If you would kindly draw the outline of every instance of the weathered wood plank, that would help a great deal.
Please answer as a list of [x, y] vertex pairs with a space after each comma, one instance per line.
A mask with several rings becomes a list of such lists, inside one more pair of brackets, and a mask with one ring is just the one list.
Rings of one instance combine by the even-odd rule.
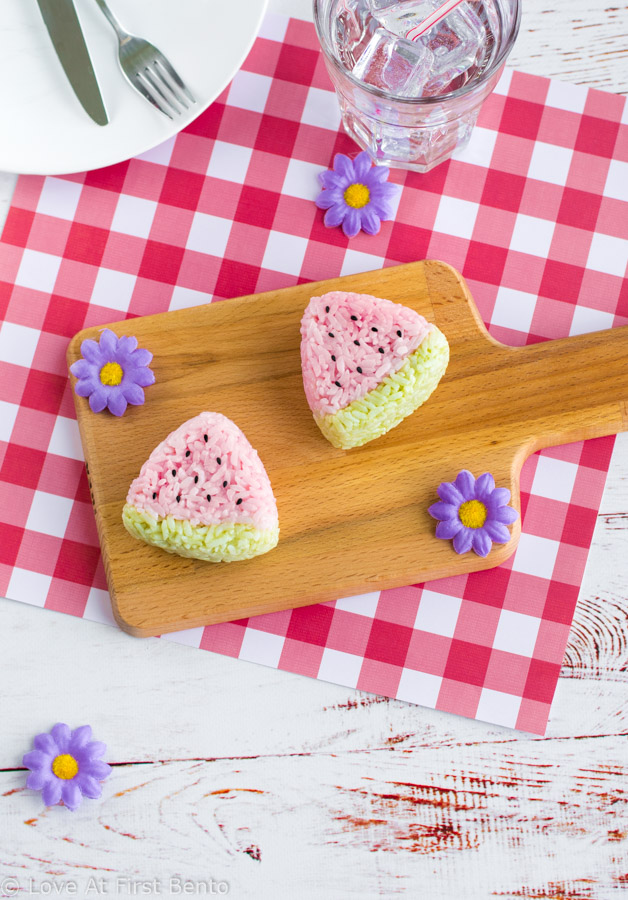
[[620, 93], [628, 93], [628, 67], [626, 63], [626, 48], [628, 44], [628, 9], [624, 0], [613, 4], [593, 3], [588, 0], [572, 0], [568, 3], [551, 3], [546, 0], [524, 0], [521, 32], [509, 60], [509, 65], [531, 73], [560, 78], [565, 81]]
[[6, 831], [0, 855], [1, 870], [20, 878], [27, 871], [40, 880], [53, 870], [57, 879], [102, 875], [111, 886], [117, 876], [166, 880], [176, 872], [195, 881], [210, 877], [230, 882], [232, 896], [294, 897], [385, 896], [404, 893], [452, 900], [452, 885], [465, 885], [465, 898], [511, 897], [610, 898], [626, 882], [628, 839], [626, 780], [628, 772], [624, 738], [543, 741], [544, 753], [539, 760], [537, 740], [494, 746], [427, 747], [413, 755], [398, 749], [361, 753], [290, 755], [263, 758], [117, 766], [98, 807], [86, 805], [73, 816], [59, 808], [43, 811], [38, 797], [22, 790], [18, 773], [2, 775], [0, 791], [14, 828]]

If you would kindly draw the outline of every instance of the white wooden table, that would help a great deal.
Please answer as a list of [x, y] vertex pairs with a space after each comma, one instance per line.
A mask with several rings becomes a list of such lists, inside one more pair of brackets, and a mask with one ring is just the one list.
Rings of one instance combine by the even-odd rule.
[[[112, 628], [0, 599], [0, 893], [72, 896], [177, 894], [266, 898], [416, 896], [426, 900], [488, 897], [614, 900], [628, 888], [628, 699], [628, 434], [618, 439], [547, 737], [543, 740], [158, 640], [137, 641]], [[620, 92], [628, 92], [628, 9], [624, 0], [610, 8], [601, 0], [525, 0], [524, 23], [511, 63], [521, 69]], [[25, 790], [21, 758], [35, 733], [59, 721], [94, 724], [115, 767], [100, 802], [86, 802], [74, 815], [59, 807], [45, 810], [38, 795]], [[309, 18], [308, 0], [271, 0], [271, 9]], [[7, 210], [16, 178], [0, 174], [0, 222]]]

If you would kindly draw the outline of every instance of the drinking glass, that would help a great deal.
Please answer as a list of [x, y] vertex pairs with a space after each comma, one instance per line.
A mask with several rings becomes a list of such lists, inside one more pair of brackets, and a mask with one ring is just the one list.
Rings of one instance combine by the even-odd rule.
[[314, 0], [314, 20], [329, 74], [337, 94], [345, 130], [371, 156], [374, 162], [424, 173], [444, 161], [468, 142], [482, 103], [494, 88], [518, 33], [521, 14], [521, 0], [465, 0], [419, 38], [411, 39], [424, 19], [436, 9], [442, 0]]

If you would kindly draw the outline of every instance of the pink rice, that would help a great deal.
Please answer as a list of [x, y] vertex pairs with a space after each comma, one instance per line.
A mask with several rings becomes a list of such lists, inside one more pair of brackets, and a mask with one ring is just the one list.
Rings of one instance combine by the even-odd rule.
[[398, 371], [407, 357], [417, 349], [432, 327], [423, 317], [408, 307], [369, 295], [343, 292], [331, 292], [323, 296], [311, 298], [301, 321], [301, 356], [305, 392], [311, 410], [323, 414], [334, 414], [377, 387], [385, 377]]
[[278, 523], [277, 508], [270, 481], [258, 454], [238, 427], [224, 415], [213, 412], [203, 412], [179, 427], [155, 448], [130, 487], [127, 498], [128, 503], [157, 517], [173, 516], [177, 519], [189, 520], [192, 525], [249, 524], [261, 530], [276, 528]]

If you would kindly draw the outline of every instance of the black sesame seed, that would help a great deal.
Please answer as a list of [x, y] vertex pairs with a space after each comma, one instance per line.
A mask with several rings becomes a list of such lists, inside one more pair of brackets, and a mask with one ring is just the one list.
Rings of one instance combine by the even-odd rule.
[[205, 495], [207, 496], [207, 501], [210, 502], [211, 500], [211, 495], [209, 494]]
[[334, 382], [336, 386], [341, 387], [341, 383], [338, 381], [336, 381]]
[[331, 357], [332, 361], [336, 362], [336, 358], [335, 355], [332, 355]]
[[187, 450], [185, 456], [188, 457], [190, 456], [191, 452], [190, 450]]
[[330, 309], [329, 305], [328, 307], [327, 305], [325, 308], [326, 313], [329, 313]]
[[236, 500], [236, 505], [240, 505], [243, 501], [242, 498], [238, 498], [237, 502]]
[[216, 460], [217, 464], [220, 465], [221, 465], [222, 459], [221, 461], [221, 457], [217, 457]]
[[397, 330], [397, 332], [396, 332], [398, 337], [401, 337], [402, 335], [402, 334], [401, 330]]
[[330, 332], [328, 334], [330, 338], [334, 338], [334, 334]]
[[197, 474], [194, 479], [194, 483], [197, 484], [199, 479]]
[[359, 340], [355, 339], [357, 340], [354, 340], [354, 344], [357, 346], [360, 346]]
[[357, 368], [357, 372], [361, 374], [362, 374], [362, 368], [358, 366]]
[[172, 469], [172, 473], [173, 477], [176, 477], [176, 469]]
[[383, 348], [381, 347], [379, 348], [378, 348], [380, 353], [383, 354], [385, 352]]
[[176, 498], [176, 502], [179, 503], [181, 499], [181, 495], [178, 495]]
[[226, 480], [224, 481], [223, 482], [223, 488], [226, 488], [228, 484], [228, 481]]
[[152, 496], [153, 500], [155, 500], [157, 496], [157, 493], [155, 492], [154, 491]]
[[376, 332], [379, 330], [375, 327], [373, 327], [372, 326], [371, 331]]
[[206, 434], [204, 434], [204, 441], [207, 442], [208, 442], [208, 435]]
[[357, 316], [353, 315], [351, 316], [351, 320], [356, 321], [357, 321]]

